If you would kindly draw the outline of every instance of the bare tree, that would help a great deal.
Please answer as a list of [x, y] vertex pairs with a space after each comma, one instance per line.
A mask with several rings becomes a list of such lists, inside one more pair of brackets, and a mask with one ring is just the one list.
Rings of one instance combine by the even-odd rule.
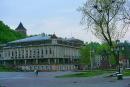
[[[124, 37], [128, 29], [130, 18], [128, 11], [127, 5], [125, 5], [129, 2], [126, 0], [87, 0], [85, 4], [83, 4], [83, 6], [79, 8], [79, 11], [82, 12], [82, 18], [81, 22], [83, 25], [87, 25], [86, 29], [90, 30], [97, 38], [103, 41], [106, 41], [108, 44], [110, 48], [114, 48], [114, 44], [113, 42]], [[118, 65], [118, 61], [116, 57], [117, 57], [115, 53], [114, 54]]]
[[130, 2], [126, 3], [125, 9], [126, 8], [124, 11], [125, 11], [125, 14], [122, 15], [124, 15], [123, 19], [125, 23], [130, 24]]
[[91, 31], [95, 36], [101, 40], [106, 41], [110, 47], [113, 47], [113, 41], [114, 41], [123, 37], [128, 29], [128, 25], [125, 20], [127, 19], [125, 17], [129, 18], [128, 17], [128, 13], [126, 11], [126, 7], [125, 5], [127, 1], [125, 0], [87, 0], [85, 4], [81, 7], [80, 8], [79, 10], [81, 11], [83, 16], [82, 19], [81, 23], [86, 25], [87, 23], [87, 29], [91, 30]]

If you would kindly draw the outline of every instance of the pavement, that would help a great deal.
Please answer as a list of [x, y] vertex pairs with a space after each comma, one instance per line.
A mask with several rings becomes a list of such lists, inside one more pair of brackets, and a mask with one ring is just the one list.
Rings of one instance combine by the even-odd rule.
[[118, 80], [114, 77], [105, 77], [104, 75], [86, 78], [87, 77], [75, 78], [76, 77], [72, 78], [55, 78], [55, 76], [58, 76], [68, 74], [77, 73], [79, 72], [39, 72], [39, 75], [36, 77], [34, 73], [35, 72], [0, 72], [0, 83], [2, 87], [130, 87], [130, 77], [124, 77], [124, 79], [122, 80]]

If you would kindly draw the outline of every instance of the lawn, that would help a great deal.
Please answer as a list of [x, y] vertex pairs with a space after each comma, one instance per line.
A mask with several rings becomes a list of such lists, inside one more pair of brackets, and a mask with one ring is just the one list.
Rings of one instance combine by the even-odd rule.
[[[108, 75], [109, 75], [116, 72], [116, 70], [91, 70], [93, 71], [90, 70], [88, 71], [81, 72], [74, 74], [69, 74], [61, 76], [55, 76], [58, 78], [62, 78], [75, 77], [91, 77], [105, 74]], [[130, 76], [130, 70], [126, 70], [123, 72], [123, 76]]]
[[124, 76], [130, 76], [130, 70], [125, 70], [123, 73]]
[[11, 72], [16, 71], [16, 69], [12, 67], [6, 66], [0, 66], [0, 72]]
[[55, 76], [59, 78], [73, 77], [91, 77], [100, 75], [105, 74], [112, 73], [116, 71], [103, 70], [93, 70], [91, 71], [86, 71], [74, 74], [69, 74], [61, 76]]

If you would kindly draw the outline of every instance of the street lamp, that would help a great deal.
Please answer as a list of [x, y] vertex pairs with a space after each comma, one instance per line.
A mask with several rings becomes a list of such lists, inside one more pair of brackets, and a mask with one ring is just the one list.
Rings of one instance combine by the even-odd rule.
[[124, 50], [124, 47], [121, 45], [119, 40], [116, 40], [116, 45], [117, 45], [115, 49], [117, 54], [117, 58], [118, 66], [118, 71], [120, 75], [121, 73], [120, 67], [121, 69], [120, 62], [120, 52]]
[[123, 74], [122, 76], [121, 71], [120, 67], [121, 69], [120, 62], [120, 52], [124, 50], [124, 45], [123, 47], [120, 43], [120, 40], [116, 40], [116, 47], [113, 49], [111, 50], [116, 52], [117, 62], [118, 68], [117, 66], [118, 70], [117, 77], [118, 80], [122, 80], [123, 78]]

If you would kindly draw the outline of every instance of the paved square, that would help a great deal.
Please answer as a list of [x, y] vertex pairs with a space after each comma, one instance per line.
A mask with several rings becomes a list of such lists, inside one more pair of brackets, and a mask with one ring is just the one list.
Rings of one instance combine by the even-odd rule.
[[34, 72], [0, 72], [0, 83], [2, 86], [9, 87], [130, 87], [130, 78], [124, 78], [124, 80], [116, 80], [116, 78], [104, 78], [103, 76], [99, 76], [88, 78], [55, 78], [55, 76], [67, 74], [74, 73], [76, 72], [40, 72], [37, 78], [34, 74]]

